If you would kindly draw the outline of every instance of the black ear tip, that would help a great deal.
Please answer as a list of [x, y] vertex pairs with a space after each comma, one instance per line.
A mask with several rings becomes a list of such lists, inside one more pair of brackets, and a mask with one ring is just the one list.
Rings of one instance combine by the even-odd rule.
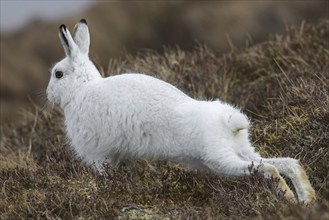
[[62, 29], [66, 30], [66, 26], [63, 24], [61, 25], [60, 25], [59, 29], [61, 30]]
[[84, 18], [80, 20], [80, 24], [81, 23], [87, 24], [86, 18], [85, 20]]

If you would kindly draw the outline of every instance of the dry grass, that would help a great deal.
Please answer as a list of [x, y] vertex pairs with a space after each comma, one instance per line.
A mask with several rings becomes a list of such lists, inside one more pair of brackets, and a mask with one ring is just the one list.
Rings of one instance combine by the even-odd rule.
[[220, 56], [205, 46], [198, 46], [190, 53], [179, 49], [166, 49], [163, 55], [150, 51], [142, 52], [136, 56], [128, 56], [122, 59], [110, 60], [107, 72], [116, 74], [129, 71], [151, 73], [158, 77], [174, 84], [189, 94], [197, 98], [219, 98], [242, 107], [252, 119], [251, 137], [257, 150], [264, 156], [288, 156], [300, 159], [308, 174], [318, 196], [318, 201], [312, 205], [290, 204], [280, 195], [275, 194], [275, 181], [265, 180], [259, 172], [248, 178], [230, 179], [219, 177], [209, 173], [198, 173], [171, 162], [134, 160], [126, 161], [117, 168], [108, 167], [106, 176], [98, 175], [72, 157], [63, 131], [61, 113], [56, 109], [50, 114], [35, 107], [35, 112], [26, 114], [30, 120], [1, 140], [0, 151], [0, 217], [4, 219], [24, 219], [28, 218], [67, 219], [110, 219], [114, 218], [157, 219], [173, 218], [220, 219], [224, 218], [237, 219], [249, 218], [260, 219], [328, 219], [329, 215], [329, 162], [329, 96], [328, 92], [329, 78], [329, 21], [324, 21], [316, 25], [305, 24], [289, 29], [285, 36], [273, 36], [269, 41], [242, 51], [236, 51]]
[[17, 112], [22, 107], [26, 108], [31, 107], [26, 97], [27, 93], [37, 101], [37, 94], [46, 87], [49, 77], [49, 67], [56, 61], [62, 58], [64, 53], [58, 38], [58, 27], [62, 22], [72, 29], [76, 22], [85, 17], [90, 25], [91, 39], [91, 54], [97, 64], [107, 67], [108, 58], [124, 56], [126, 51], [133, 55], [142, 48], [149, 48], [163, 53], [163, 45], [180, 46], [184, 51], [193, 49], [196, 41], [207, 44], [213, 50], [223, 53], [229, 51], [233, 48], [240, 48], [267, 40], [269, 33], [283, 33], [286, 25], [299, 24], [302, 19], [311, 22], [329, 18], [329, 2], [324, 0], [316, 1], [202, 1], [98, 1], [94, 6], [82, 14], [59, 20], [54, 23], [43, 23], [37, 20], [29, 25], [26, 29], [12, 35], [1, 35], [0, 46], [0, 126], [9, 122], [19, 123], [22, 118]]

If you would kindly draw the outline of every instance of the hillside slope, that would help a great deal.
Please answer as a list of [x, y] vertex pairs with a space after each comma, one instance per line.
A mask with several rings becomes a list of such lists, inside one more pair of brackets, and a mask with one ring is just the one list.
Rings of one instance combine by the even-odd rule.
[[91, 55], [95, 62], [107, 68], [109, 58], [124, 56], [125, 50], [130, 54], [134, 54], [144, 48], [155, 50], [163, 53], [163, 46], [173, 46], [178, 45], [185, 50], [192, 50], [197, 41], [206, 44], [215, 51], [223, 53], [235, 47], [240, 48], [266, 40], [269, 33], [284, 33], [285, 25], [298, 24], [303, 20], [314, 22], [324, 18], [329, 18], [328, 9], [329, 5], [328, 1], [265, 1], [261, 2], [221, 1], [209, 1], [205, 2], [189, 1], [131, 1], [127, 2], [117, 1], [99, 1], [93, 8], [81, 14], [52, 24], [48, 24], [35, 21], [29, 25], [26, 29], [12, 35], [1, 35], [0, 46], [0, 124], [11, 122], [19, 122], [21, 118], [19, 113], [20, 109], [31, 106], [27, 96], [31, 96], [36, 102], [40, 102], [38, 94], [45, 90], [49, 76], [49, 68], [57, 61], [62, 58], [64, 54], [59, 42], [57, 31], [60, 24], [64, 23], [71, 29], [78, 20], [85, 17], [90, 24], [91, 36]]
[[298, 219], [328, 219], [329, 215], [329, 163], [329, 96], [328, 92], [329, 78], [329, 21], [324, 21], [315, 25], [303, 23], [290, 29], [284, 36], [278, 35], [263, 43], [244, 50], [219, 55], [205, 46], [200, 46], [189, 52], [176, 48], [167, 48], [163, 54], [145, 51], [133, 56], [128, 55], [124, 58], [110, 60], [107, 74], [112, 75], [131, 71], [152, 74], [173, 84], [194, 97], [211, 99], [218, 98], [242, 107], [252, 120], [251, 138], [258, 151], [265, 157], [288, 156], [300, 159], [308, 174], [318, 196], [318, 201], [314, 204], [306, 207], [300, 204], [290, 204], [280, 195], [275, 195], [275, 181], [267, 181], [259, 173], [247, 178], [229, 179], [206, 173], [198, 173], [171, 162], [137, 160], [127, 161], [116, 168], [108, 167], [106, 176], [100, 176], [81, 164], [79, 160], [73, 158], [63, 132], [61, 112], [56, 108], [52, 113], [43, 111], [36, 106], [33, 112], [25, 112], [26, 122], [9, 136], [1, 138], [0, 149], [0, 218], [11, 219], [37, 217], [53, 219], [89, 218], [93, 219], [118, 217], [123, 218], [190, 218], [209, 219], [213, 218]]

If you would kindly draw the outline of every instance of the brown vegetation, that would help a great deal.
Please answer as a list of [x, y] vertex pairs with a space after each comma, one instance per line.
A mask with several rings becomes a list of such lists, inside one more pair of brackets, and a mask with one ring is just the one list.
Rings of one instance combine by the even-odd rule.
[[240, 106], [252, 119], [251, 138], [256, 148], [264, 156], [288, 156], [300, 159], [317, 193], [318, 201], [313, 205], [292, 204], [285, 200], [283, 196], [275, 194], [275, 181], [266, 181], [259, 172], [250, 177], [235, 179], [228, 179], [208, 173], [198, 173], [171, 162], [135, 160], [127, 161], [116, 168], [108, 167], [106, 175], [101, 176], [81, 164], [70, 152], [63, 129], [61, 112], [56, 109], [51, 113], [43, 111], [36, 106], [33, 112], [25, 112], [26, 120], [23, 125], [1, 140], [0, 151], [0, 218], [5, 219], [45, 218], [50, 219], [60, 218], [65, 219], [79, 218], [84, 219], [117, 218], [154, 219], [175, 218], [220, 219], [224, 218], [237, 219], [245, 218], [266, 219], [329, 219], [329, 162], [329, 96], [328, 92], [329, 78], [329, 21], [324, 21], [315, 25], [303, 23], [288, 30], [287, 34], [274, 36], [268, 41], [241, 51], [236, 51], [221, 55], [202, 45], [189, 52], [176, 48], [168, 48], [161, 54], [146, 51], [133, 56], [110, 60], [107, 73], [116, 74], [129, 71], [150, 73], [175, 85], [192, 96], [198, 98], [218, 98]]
[[21, 108], [30, 106], [26, 95], [30, 95], [34, 100], [38, 98], [36, 94], [45, 89], [49, 76], [48, 70], [52, 64], [64, 56], [57, 34], [58, 26], [63, 23], [72, 28], [75, 23], [83, 17], [87, 19], [90, 24], [91, 34], [91, 54], [96, 63], [107, 68], [109, 58], [125, 56], [124, 48], [132, 55], [144, 48], [153, 49], [163, 54], [163, 46], [172, 46], [179, 45], [181, 49], [191, 51], [195, 45], [196, 41], [207, 44], [213, 51], [227, 52], [234, 48], [243, 48], [268, 39], [268, 33], [284, 33], [286, 24], [299, 24], [304, 19], [309, 22], [315, 22], [320, 19], [328, 18], [328, 1], [266, 1], [262, 2], [254, 1], [209, 1], [205, 2], [189, 1], [134, 1], [124, 2], [118, 1], [112, 2], [100, 1], [86, 13], [50, 24], [45, 24], [38, 22], [34, 22], [23, 31], [9, 36], [2, 34], [0, 44], [1, 55], [0, 76], [0, 124], [17, 121], [21, 119], [17, 113]]

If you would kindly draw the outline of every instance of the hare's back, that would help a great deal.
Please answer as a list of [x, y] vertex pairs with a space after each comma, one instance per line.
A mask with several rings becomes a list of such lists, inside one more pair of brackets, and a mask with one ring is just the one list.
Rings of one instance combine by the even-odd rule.
[[164, 104], [172, 104], [191, 100], [191, 98], [171, 84], [165, 82], [154, 77], [142, 74], [127, 73], [110, 77], [104, 79], [104, 87], [106, 87], [106, 94], [113, 96], [120, 97], [121, 101], [125, 101], [130, 100], [130, 102], [134, 100], [139, 102], [160, 102]]

